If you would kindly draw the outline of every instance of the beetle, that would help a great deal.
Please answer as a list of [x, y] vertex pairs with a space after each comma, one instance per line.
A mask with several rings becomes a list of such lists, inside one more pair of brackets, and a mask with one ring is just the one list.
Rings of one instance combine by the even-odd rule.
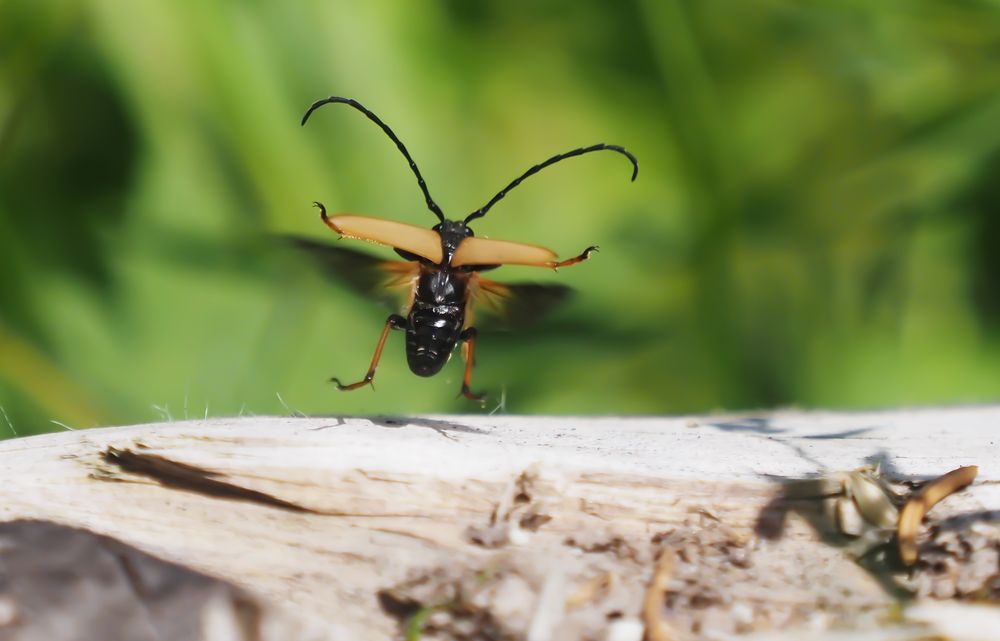
[[[535, 266], [556, 269], [584, 262], [599, 248], [591, 245], [575, 257], [560, 261], [554, 252], [543, 247], [507, 241], [476, 237], [469, 223], [486, 215], [489, 210], [525, 179], [564, 159], [604, 150], [623, 154], [632, 164], [632, 182], [638, 175], [638, 162], [634, 155], [618, 145], [597, 144], [558, 154], [530, 168], [501, 190], [484, 205], [460, 220], [449, 220], [431, 196], [423, 176], [405, 146], [388, 125], [361, 103], [351, 98], [332, 96], [313, 102], [300, 121], [303, 127], [315, 111], [327, 104], [344, 104], [362, 113], [390, 138], [407, 161], [425, 198], [426, 205], [439, 221], [431, 229], [383, 219], [349, 214], [328, 215], [324, 204], [317, 202], [322, 222], [342, 238], [357, 239], [391, 247], [404, 261], [380, 261], [379, 268], [391, 275], [392, 284], [408, 286], [409, 290], [408, 315], [391, 314], [385, 322], [367, 372], [361, 380], [346, 385], [335, 377], [330, 380], [343, 392], [372, 384], [389, 333], [393, 330], [405, 331], [407, 363], [413, 373], [426, 378], [438, 373], [450, 358], [459, 341], [463, 342], [463, 353], [466, 363], [460, 395], [474, 401], [484, 402], [485, 395], [472, 392], [470, 387], [477, 332], [472, 322], [470, 303], [479, 296], [502, 303], [526, 294], [539, 298], [562, 298], [569, 288], [551, 289], [543, 285], [521, 284], [503, 284], [482, 278], [478, 273], [509, 264]], [[297, 244], [317, 255], [329, 264], [339, 262], [332, 247], [303, 239], [296, 239]]]

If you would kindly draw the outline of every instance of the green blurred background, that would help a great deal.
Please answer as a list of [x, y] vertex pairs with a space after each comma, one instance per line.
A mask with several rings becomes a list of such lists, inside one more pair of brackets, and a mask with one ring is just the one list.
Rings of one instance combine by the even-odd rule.
[[496, 279], [567, 283], [579, 291], [568, 306], [528, 330], [483, 337], [473, 386], [493, 393], [489, 410], [523, 413], [646, 414], [773, 406], [874, 407], [1000, 400], [1000, 3], [993, 1], [752, 0], [332, 2], [2, 0], [0, 4], [0, 406], [18, 434], [72, 427], [252, 413], [385, 414], [481, 410], [457, 396], [462, 370], [458, 357], [435, 378], [420, 379], [406, 370], [401, 334], [392, 335], [373, 391], [338, 393], [326, 380], [333, 374], [353, 381], [364, 373], [387, 311], [278, 249], [272, 233], [296, 233], [333, 241], [310, 203], [427, 226], [435, 223], [403, 159], [377, 128], [346, 106], [325, 107], [302, 129], [298, 120], [311, 101], [332, 94], [356, 97], [385, 119], [408, 145], [446, 214], [462, 217], [531, 165], [561, 151], [598, 142], [624, 144], [640, 159], [639, 181], [628, 183], [628, 162], [609, 152], [569, 160], [527, 181], [474, 226], [479, 234], [545, 245], [568, 257], [594, 242], [603, 249], [592, 261], [556, 274], [519, 267], [494, 272]]

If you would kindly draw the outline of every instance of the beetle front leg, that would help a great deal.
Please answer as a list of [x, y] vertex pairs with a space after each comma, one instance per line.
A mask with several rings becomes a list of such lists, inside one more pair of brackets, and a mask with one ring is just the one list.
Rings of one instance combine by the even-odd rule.
[[369, 369], [364, 378], [360, 381], [347, 385], [342, 384], [337, 377], [329, 379], [342, 391], [348, 391], [356, 389], [365, 385], [372, 385], [373, 380], [377, 366], [381, 357], [382, 351], [390, 330], [397, 329], [405, 329], [407, 322], [405, 318], [397, 314], [392, 314], [387, 319], [374, 353]]
[[463, 355], [466, 361], [466, 365], [461, 392], [460, 394], [470, 400], [483, 404], [487, 398], [485, 394], [478, 394], [471, 392], [470, 387], [472, 369], [474, 362], [475, 343], [477, 335], [477, 330], [473, 327], [467, 327], [461, 334], [459, 338], [464, 341], [463, 350]]
[[553, 269], [559, 269], [557, 268], [573, 265], [582, 262], [590, 258], [590, 255], [594, 252], [599, 250], [599, 246], [590, 246], [583, 251], [580, 255], [566, 260], [548, 263], [547, 266]]

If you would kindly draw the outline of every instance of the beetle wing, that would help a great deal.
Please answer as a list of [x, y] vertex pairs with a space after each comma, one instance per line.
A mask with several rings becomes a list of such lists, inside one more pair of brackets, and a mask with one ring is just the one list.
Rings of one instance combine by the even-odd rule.
[[460, 243], [451, 261], [451, 266], [458, 267], [468, 265], [501, 265], [506, 264], [551, 267], [556, 259], [556, 254], [549, 249], [539, 246], [485, 238], [467, 237]]
[[296, 236], [286, 236], [286, 240], [298, 249], [311, 257], [316, 264], [327, 274], [345, 283], [357, 293], [363, 296], [372, 296], [396, 309], [401, 294], [412, 297], [413, 286], [419, 273], [420, 266], [419, 262], [397, 261], [387, 261], [356, 250], [333, 246], [308, 238]]
[[509, 329], [521, 328], [536, 322], [553, 311], [568, 300], [573, 292], [572, 287], [556, 284], [526, 283], [501, 283], [484, 278], [478, 274], [474, 274], [469, 287], [470, 308], [467, 312], [467, 326], [473, 323], [473, 314], [481, 312], [504, 328]]
[[434, 230], [389, 220], [348, 214], [330, 216], [325, 223], [345, 238], [358, 239], [399, 249], [415, 254], [436, 263], [440, 263], [443, 257], [440, 235]]

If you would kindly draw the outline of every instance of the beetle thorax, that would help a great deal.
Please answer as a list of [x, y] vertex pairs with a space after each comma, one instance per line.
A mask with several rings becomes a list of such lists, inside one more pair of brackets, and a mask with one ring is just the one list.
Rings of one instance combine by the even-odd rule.
[[443, 258], [442, 264], [449, 265], [460, 243], [466, 238], [474, 235], [473, 231], [462, 221], [456, 221], [446, 220], [433, 227], [434, 231], [438, 232], [441, 239]]

